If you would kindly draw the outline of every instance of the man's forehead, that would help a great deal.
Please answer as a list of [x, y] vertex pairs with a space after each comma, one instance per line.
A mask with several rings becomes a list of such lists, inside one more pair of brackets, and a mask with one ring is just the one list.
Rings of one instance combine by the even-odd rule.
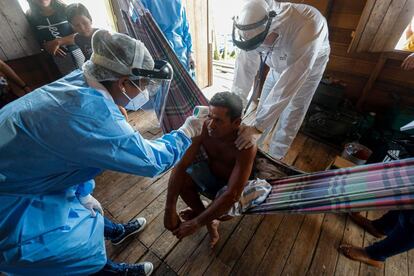
[[219, 106], [215, 106], [211, 105], [209, 107], [209, 113], [210, 117], [219, 118], [223, 118], [228, 117], [228, 108]]

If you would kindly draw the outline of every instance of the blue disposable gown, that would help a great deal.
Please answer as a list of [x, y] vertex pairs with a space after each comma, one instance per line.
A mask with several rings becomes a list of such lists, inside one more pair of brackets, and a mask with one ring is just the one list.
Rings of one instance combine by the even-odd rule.
[[96, 90], [88, 86], [81, 71], [77, 70], [63, 78], [40, 88], [0, 109], [0, 271], [19, 274], [46, 275], [77, 275], [94, 273], [100, 270], [106, 262], [103, 231], [103, 218], [100, 214], [95, 218], [79, 203], [76, 194], [83, 196], [92, 192], [94, 185], [93, 178], [105, 169], [145, 176], [154, 176], [168, 169], [180, 159], [192, 141], [183, 134], [175, 131], [158, 139], [150, 141], [146, 140], [127, 123], [115, 103]]
[[181, 0], [140, 0], [145, 7], [149, 10], [175, 52], [181, 62], [187, 70], [189, 70], [188, 57], [192, 50], [192, 41], [189, 29], [189, 25], [187, 20], [186, 13]]

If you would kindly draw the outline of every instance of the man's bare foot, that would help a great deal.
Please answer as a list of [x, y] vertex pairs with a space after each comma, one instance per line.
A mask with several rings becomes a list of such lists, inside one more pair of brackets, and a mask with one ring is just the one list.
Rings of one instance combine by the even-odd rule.
[[[189, 207], [186, 208], [181, 210], [180, 209], [179, 216], [185, 221], [187, 221], [192, 219], [196, 217], [198, 215]], [[208, 202], [202, 200], [204, 207], [206, 207], [208, 206]]]
[[212, 222], [206, 225], [208, 232], [210, 236], [210, 248], [213, 249], [219, 239], [219, 234], [218, 229], [220, 222], [219, 220], [213, 220]]
[[165, 210], [164, 219], [164, 227], [169, 230], [171, 231], [174, 230], [180, 226], [181, 221], [178, 215], [175, 211], [171, 211]]
[[369, 257], [364, 248], [354, 246], [346, 244], [343, 244], [339, 246], [339, 251], [345, 256], [353, 260], [362, 262], [375, 267], [380, 268], [382, 267], [383, 263], [383, 262], [372, 259]]
[[179, 216], [185, 221], [187, 221], [192, 219], [197, 216], [196, 215], [194, 211], [189, 207], [184, 209], [183, 209], [179, 211]]

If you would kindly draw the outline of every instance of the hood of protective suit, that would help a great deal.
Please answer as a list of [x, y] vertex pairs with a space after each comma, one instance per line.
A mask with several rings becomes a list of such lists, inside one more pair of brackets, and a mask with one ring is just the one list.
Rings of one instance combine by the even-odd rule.
[[143, 43], [124, 34], [118, 33], [114, 33], [112, 34], [105, 30], [99, 30], [92, 36], [92, 48], [93, 52], [90, 61], [87, 61], [83, 66], [84, 73], [89, 77], [93, 78], [100, 82], [103, 81], [116, 80], [123, 76], [127, 76], [132, 79], [138, 78], [132, 73], [132, 69], [137, 68], [148, 70], [152, 70], [154, 67], [154, 61], [149, 52]]

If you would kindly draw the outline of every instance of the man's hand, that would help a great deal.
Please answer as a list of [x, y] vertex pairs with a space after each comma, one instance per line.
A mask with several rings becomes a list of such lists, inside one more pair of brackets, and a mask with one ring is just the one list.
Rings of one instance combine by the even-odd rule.
[[179, 227], [173, 231], [173, 234], [179, 239], [181, 239], [187, 236], [194, 234], [200, 227], [200, 225], [193, 219], [182, 223], [181, 223]]
[[405, 70], [413, 70], [414, 68], [414, 53], [411, 54], [402, 62], [401, 67]]
[[96, 214], [95, 210], [99, 212], [103, 215], [103, 210], [101, 205], [98, 200], [96, 200], [91, 194], [88, 195], [84, 197], [80, 197], [79, 200], [82, 205], [91, 212], [91, 216], [96, 218]]
[[257, 142], [261, 135], [261, 132], [258, 130], [253, 126], [249, 126], [242, 124], [239, 128], [238, 132], [238, 136], [235, 142], [236, 147], [240, 150], [247, 149], [257, 144]]
[[177, 229], [181, 223], [181, 221], [178, 215], [175, 210], [172, 210], [166, 209], [164, 215], [164, 226], [167, 230], [172, 231]]

